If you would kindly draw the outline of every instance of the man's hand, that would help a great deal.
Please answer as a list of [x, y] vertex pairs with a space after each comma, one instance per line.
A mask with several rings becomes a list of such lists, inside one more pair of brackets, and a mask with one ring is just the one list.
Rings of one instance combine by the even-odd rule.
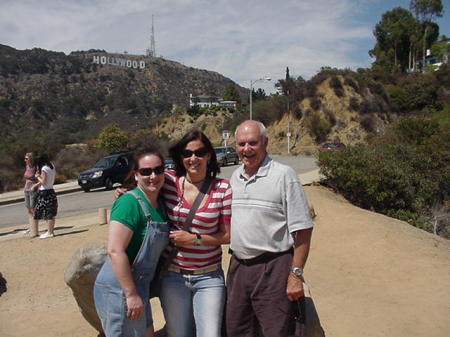
[[304, 280], [303, 277], [298, 277], [291, 273], [289, 273], [286, 292], [289, 301], [295, 301], [304, 296], [304, 292], [303, 285]]
[[125, 188], [121, 187], [114, 189], [114, 198], [116, 199], [120, 197], [121, 195], [125, 194], [128, 190]]

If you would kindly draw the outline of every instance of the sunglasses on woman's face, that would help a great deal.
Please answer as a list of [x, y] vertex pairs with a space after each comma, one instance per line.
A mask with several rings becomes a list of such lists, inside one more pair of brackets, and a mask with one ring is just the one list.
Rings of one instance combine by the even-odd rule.
[[208, 150], [204, 147], [193, 151], [185, 149], [181, 151], [181, 153], [182, 157], [186, 158], [190, 158], [194, 153], [196, 157], [203, 157], [207, 155], [208, 154]]
[[142, 168], [137, 170], [140, 175], [145, 176], [149, 176], [153, 174], [151, 173], [155, 173], [157, 175], [164, 173], [164, 165], [161, 165], [154, 168]]

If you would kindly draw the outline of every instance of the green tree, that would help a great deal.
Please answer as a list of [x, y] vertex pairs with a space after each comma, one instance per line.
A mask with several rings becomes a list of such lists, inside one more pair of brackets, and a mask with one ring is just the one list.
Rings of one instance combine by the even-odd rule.
[[422, 42], [422, 54], [423, 64], [425, 64], [426, 50], [427, 47], [431, 46], [432, 43], [436, 41], [439, 32], [437, 32], [437, 35], [434, 40], [430, 42], [430, 33], [436, 30], [433, 26], [433, 20], [437, 17], [442, 17], [444, 9], [443, 5], [441, 0], [410, 0], [410, 9], [414, 12], [417, 19], [421, 22], [423, 27]]
[[235, 101], [239, 103], [240, 103], [240, 96], [238, 91], [234, 85], [230, 84], [231, 85], [227, 86], [223, 95], [223, 99], [226, 100], [231, 101]]
[[450, 54], [450, 43], [444, 40], [447, 38], [444, 36], [442, 36], [440, 41], [434, 43], [431, 47], [432, 54], [437, 57], [442, 58], [444, 55], [449, 54]]
[[256, 90], [252, 89], [252, 98], [253, 102], [255, 102], [260, 100], [264, 100], [268, 97], [267, 96], [264, 89], [260, 88], [257, 89], [259, 90], [254, 91]]
[[126, 132], [121, 129], [115, 124], [111, 124], [102, 129], [102, 130], [99, 134], [98, 138], [96, 139], [95, 146], [98, 148], [103, 149], [109, 152], [114, 152], [122, 150], [126, 147], [129, 141], [129, 138]]
[[381, 15], [382, 19], [375, 27], [373, 33], [377, 41], [373, 49], [369, 51], [369, 55], [376, 58], [373, 66], [379, 66], [390, 71], [398, 71], [405, 72], [409, 64], [409, 55], [408, 51], [413, 43], [411, 39], [413, 32], [417, 30], [418, 22], [407, 9], [397, 7]]
[[295, 81], [290, 76], [290, 74], [289, 67], [286, 67], [286, 72], [285, 79], [280, 79], [275, 85], [275, 86], [283, 95], [287, 96], [293, 93], [295, 85]]

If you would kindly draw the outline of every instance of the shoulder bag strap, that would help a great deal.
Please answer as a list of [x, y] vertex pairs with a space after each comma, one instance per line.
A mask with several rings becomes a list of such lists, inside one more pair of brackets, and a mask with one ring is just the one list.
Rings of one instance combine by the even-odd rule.
[[[208, 190], [211, 182], [211, 178], [207, 177], [201, 187], [199, 193], [196, 198], [186, 218], [186, 220], [183, 226], [183, 230], [188, 231], [189, 233], [192, 222], [195, 213]], [[168, 255], [164, 265], [162, 269], [167, 269], [170, 264], [172, 260], [177, 254], [179, 250], [178, 247], [174, 246]]]
[[186, 218], [186, 220], [183, 226], [183, 230], [188, 231], [190, 231], [191, 224], [196, 211], [199, 207], [204, 197], [208, 190], [210, 185], [211, 179], [210, 177], [207, 177], [202, 185], [196, 198]]

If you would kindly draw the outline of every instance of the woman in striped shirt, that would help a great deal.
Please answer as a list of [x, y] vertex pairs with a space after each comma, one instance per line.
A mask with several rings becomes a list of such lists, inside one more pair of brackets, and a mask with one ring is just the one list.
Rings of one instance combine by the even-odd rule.
[[[173, 228], [170, 234], [171, 245], [178, 248], [178, 252], [172, 260], [162, 281], [160, 298], [165, 317], [168, 337], [220, 337], [225, 294], [224, 276], [221, 264], [222, 250], [220, 245], [229, 243], [229, 229], [231, 213], [231, 187], [229, 181], [216, 177], [220, 171], [211, 142], [201, 131], [194, 130], [188, 133], [179, 141], [170, 148], [169, 152], [175, 164], [175, 171], [167, 171], [165, 184], [162, 191], [164, 195], [169, 219]], [[190, 230], [184, 230], [183, 226], [189, 212], [205, 180], [210, 182], [209, 187], [193, 216]]]

